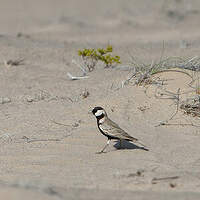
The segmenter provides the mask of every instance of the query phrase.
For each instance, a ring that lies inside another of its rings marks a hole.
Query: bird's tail
[[[142,146],[141,148],[147,151],[149,151],[149,150],[146,145],[145,145],[141,142],[139,142],[139,140],[137,138],[131,137],[130,136],[129,141],[133,141],[131,142],[138,144]]]
[[[142,146],[144,146],[141,148],[147,151],[149,151],[149,150],[146,145],[145,145],[137,140],[135,143],[137,143]]]

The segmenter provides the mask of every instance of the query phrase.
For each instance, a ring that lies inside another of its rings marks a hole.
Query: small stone
[[[138,169],[140,170],[137,170],[136,174],[137,176],[141,176],[144,172],[144,170],[142,169]]]
[[[11,99],[7,97],[2,97],[0,101],[2,105],[3,104],[10,103],[11,101]]]
[[[176,187],[176,183],[170,183],[169,185],[171,188],[175,188]]]
[[[34,98],[30,96],[27,96],[26,99],[27,103],[28,101],[29,103],[34,101]]]
[[[76,121],[72,126],[75,128],[79,126],[79,125]]]

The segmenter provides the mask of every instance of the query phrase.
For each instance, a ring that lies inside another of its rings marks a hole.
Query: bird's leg
[[[110,142],[110,140],[109,138],[106,144],[103,149],[99,152],[97,153],[103,153],[105,149],[106,149]]]
[[[121,139],[119,140],[120,144],[120,150],[122,147],[122,140]]]

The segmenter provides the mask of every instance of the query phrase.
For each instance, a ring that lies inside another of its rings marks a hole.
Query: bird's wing
[[[134,141],[135,141],[139,140],[131,136],[122,129],[114,122],[108,118],[107,118],[105,122],[99,125],[103,132],[108,135],[114,137],[121,139],[129,140]]]

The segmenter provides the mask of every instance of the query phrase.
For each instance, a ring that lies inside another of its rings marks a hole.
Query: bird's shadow
[[[147,151],[148,151],[150,150],[144,147],[141,147],[128,141],[124,140],[122,140],[121,143],[121,148],[120,145],[120,141],[114,141],[115,143],[113,146],[118,150],[119,150],[122,149],[120,150],[127,149],[139,149]]]

